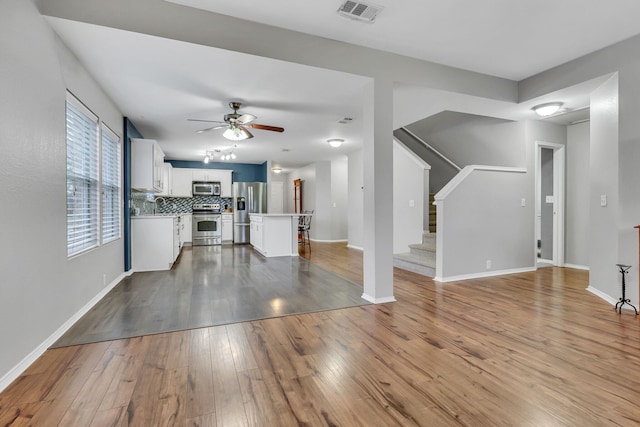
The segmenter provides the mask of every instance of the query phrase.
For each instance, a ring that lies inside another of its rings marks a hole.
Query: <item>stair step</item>
[[[425,244],[433,244],[433,245],[435,249],[436,239],[436,234],[437,233],[424,231],[422,237],[422,243]]]
[[[394,254],[393,266],[429,277],[435,277],[435,260],[428,260],[410,253]]]

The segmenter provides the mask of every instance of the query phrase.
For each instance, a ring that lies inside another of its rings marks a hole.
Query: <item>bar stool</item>
[[[311,253],[311,248],[309,234],[312,216],[315,210],[306,210],[302,212],[304,215],[299,217],[298,230],[299,238],[298,242],[302,247],[302,251],[305,251],[305,247],[309,245],[309,250]]]

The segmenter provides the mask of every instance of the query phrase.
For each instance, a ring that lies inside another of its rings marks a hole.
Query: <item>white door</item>
[[[535,190],[536,218],[536,239],[535,243],[536,251],[536,262],[546,262],[556,266],[564,266],[564,190],[565,168],[565,146],[560,144],[540,142],[536,142],[536,186]]]
[[[268,205],[270,213],[284,213],[284,183],[280,181],[272,181],[270,184],[270,200]]]

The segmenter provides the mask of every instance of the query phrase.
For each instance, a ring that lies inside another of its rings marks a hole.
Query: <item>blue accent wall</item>
[[[124,267],[124,272],[128,271],[132,269],[131,250],[131,211],[129,208],[129,201],[131,198],[131,145],[130,138],[143,138],[142,134],[138,131],[130,120],[124,116],[124,121],[123,130],[124,134],[123,139],[123,168],[124,172],[123,183],[123,200],[124,212],[123,219]]]
[[[260,164],[228,163],[224,162],[210,162],[206,164],[200,161],[166,160],[167,163],[171,163],[174,168],[214,169],[220,169],[233,170],[232,178],[232,182],[267,182],[267,162]]]

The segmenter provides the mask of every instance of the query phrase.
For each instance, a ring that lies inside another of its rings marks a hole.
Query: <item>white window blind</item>
[[[67,255],[71,256],[92,248],[98,246],[99,188],[99,138],[98,118],[85,107],[72,95],[68,93],[66,107],[67,183]]]
[[[121,150],[118,136],[105,125],[101,125],[101,146],[102,155],[101,159],[102,179],[102,242],[106,243],[121,237],[120,222],[121,177],[120,168],[120,154]]]

